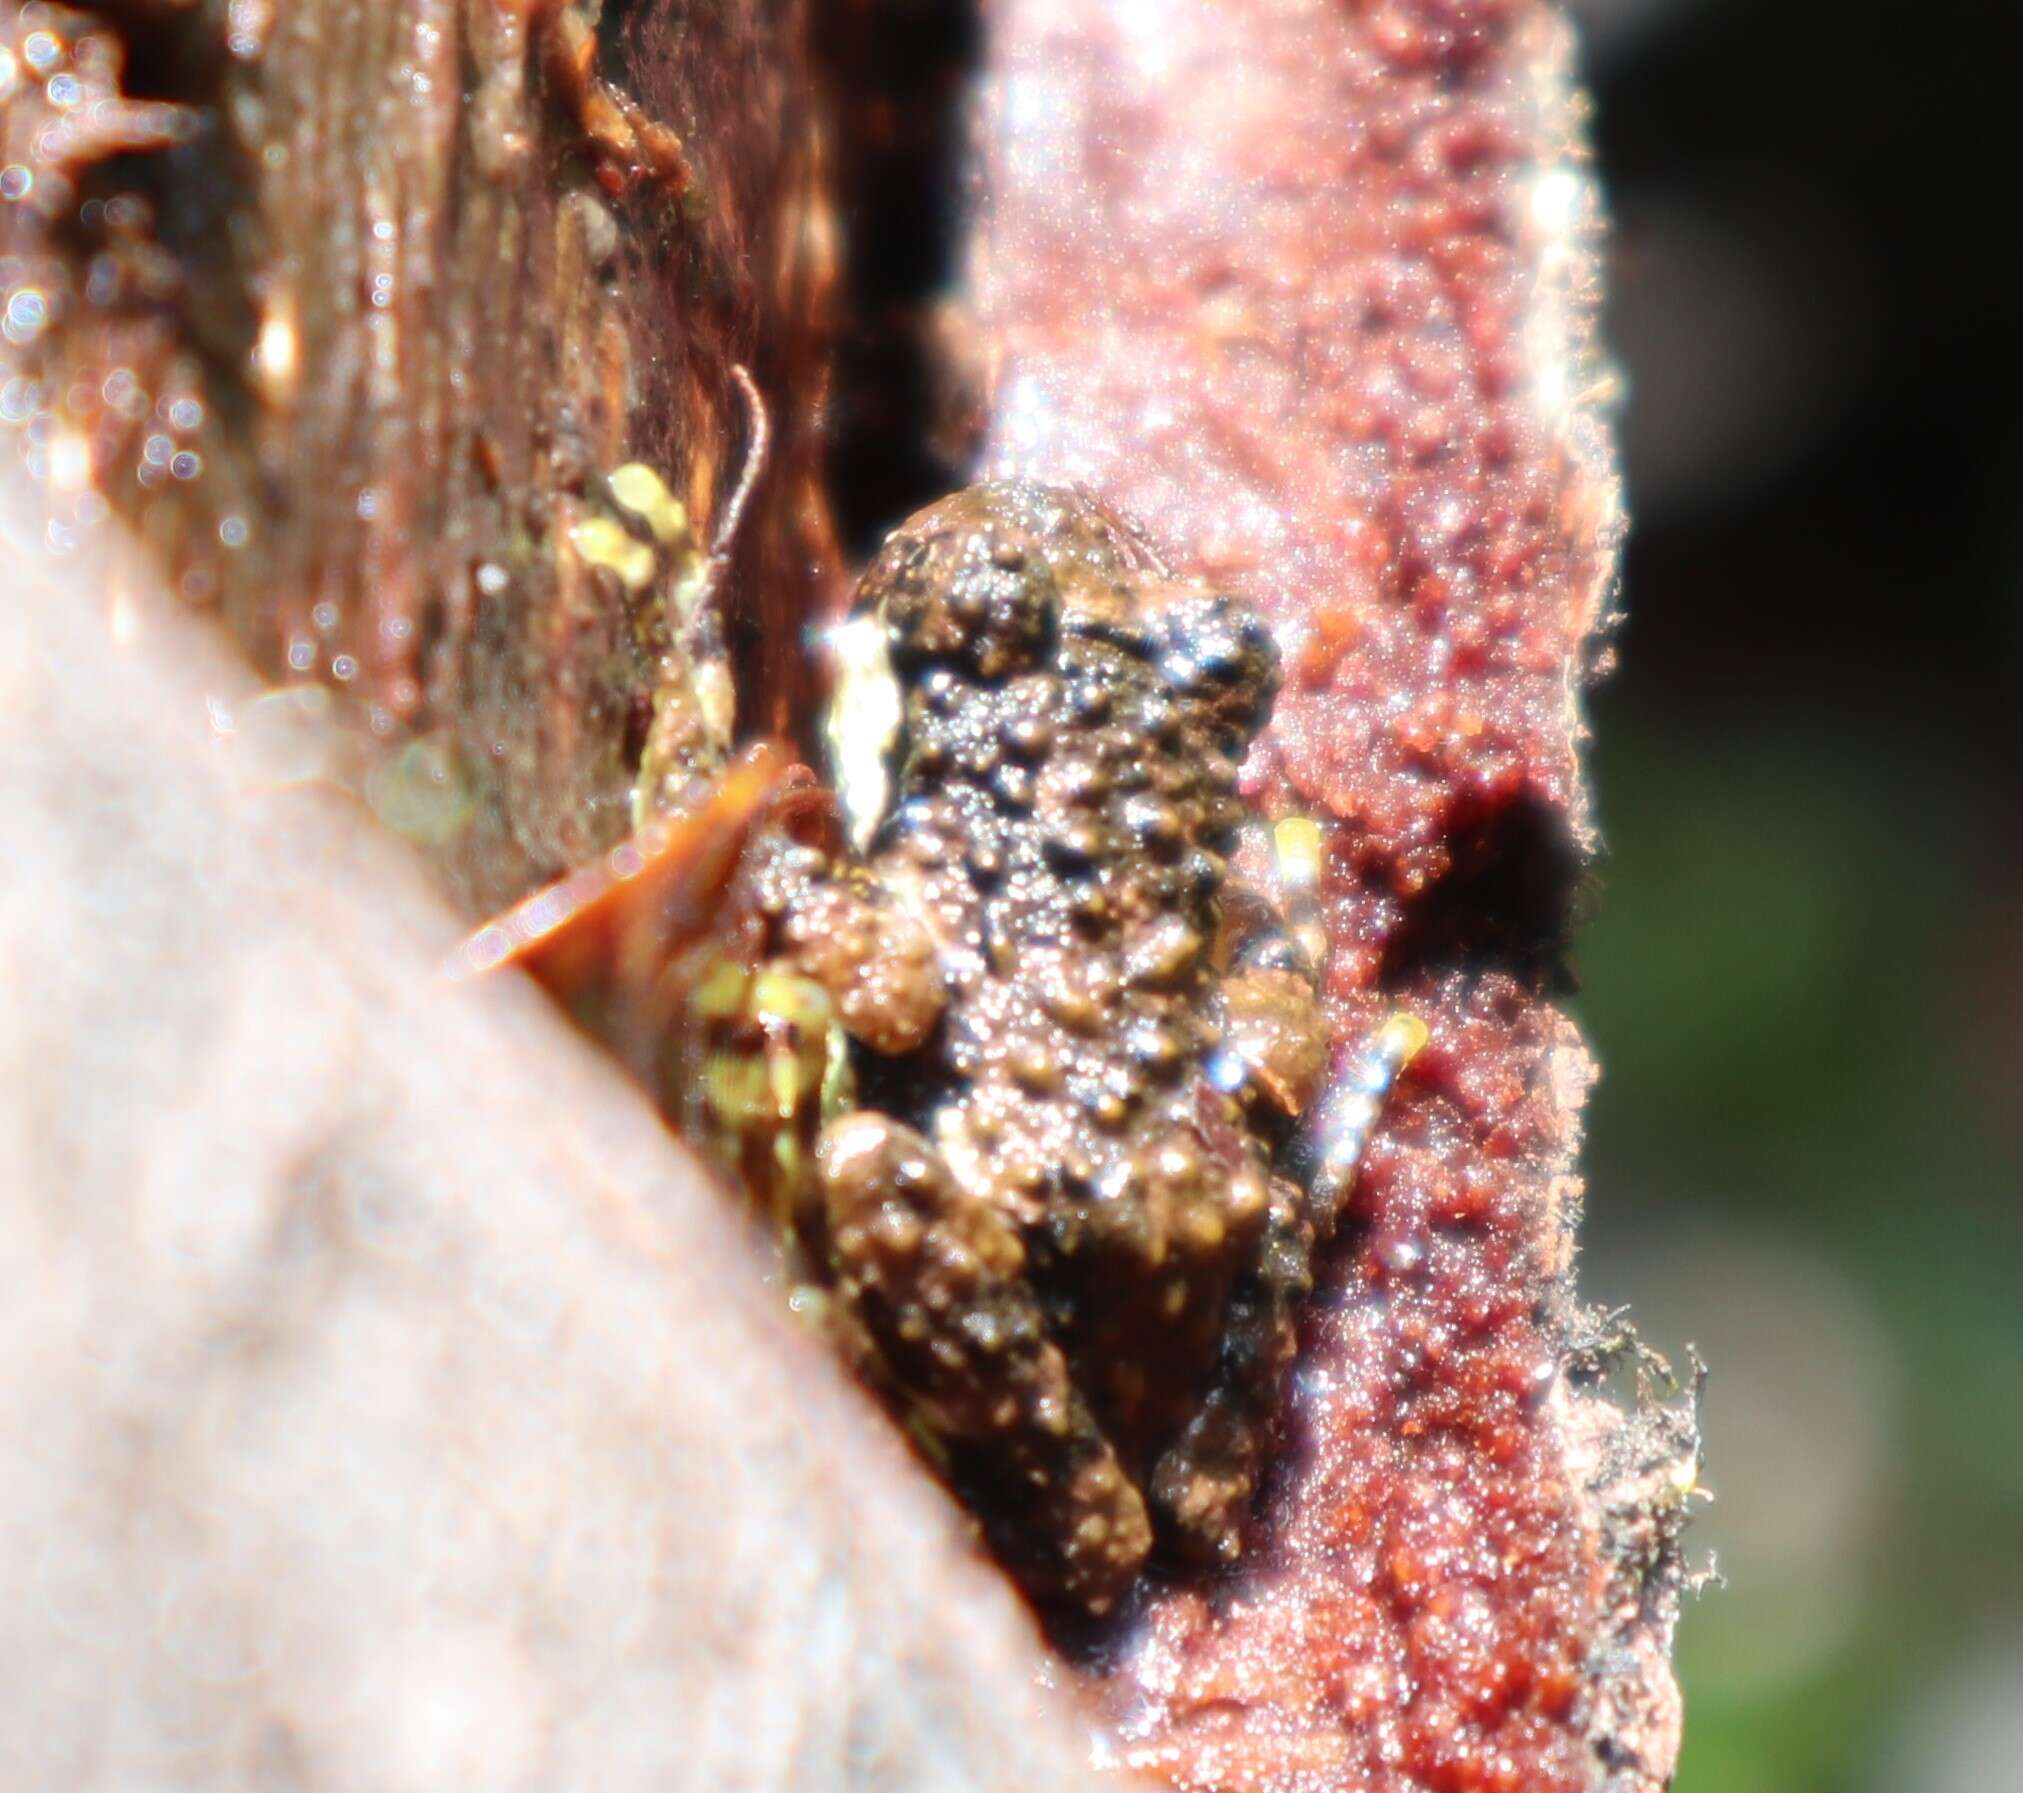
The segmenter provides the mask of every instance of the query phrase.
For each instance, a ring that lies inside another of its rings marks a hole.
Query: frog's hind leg
[[[1244,1524],[1259,1480],[1263,1438],[1296,1347],[1296,1314],[1311,1290],[1314,1235],[1303,1192],[1286,1178],[1275,1177],[1257,1259],[1231,1290],[1212,1387],[1176,1441],[1161,1454],[1150,1480],[1151,1499],[1165,1535],[1187,1556],[1228,1566],[1241,1555]]]
[[[1214,1387],[1179,1439],[1162,1454],[1151,1481],[1152,1500],[1164,1526],[1190,1554],[1227,1564],[1240,1556],[1245,1521],[1258,1483],[1263,1439],[1295,1351],[1298,1312],[1312,1291],[1314,1258],[1336,1226],[1388,1093],[1427,1039],[1425,1024],[1401,1011],[1381,1025],[1349,1074],[1322,1100],[1313,1136],[1317,1157],[1305,1191],[1285,1177],[1275,1177],[1264,1235],[1256,1262],[1231,1293]]]
[[[866,1371],[950,1464],[956,1477],[990,1490],[982,1508],[993,1546],[1031,1593],[1100,1615],[1128,1589],[1151,1547],[1151,1526],[1144,1503],[1077,1391],[1026,1278],[1026,1254],[1018,1233],[1002,1215],[962,1195],[935,1148],[919,1133],[880,1114],[862,1112],[841,1118],[824,1132],[816,1152],[836,1294],[877,1355]]]

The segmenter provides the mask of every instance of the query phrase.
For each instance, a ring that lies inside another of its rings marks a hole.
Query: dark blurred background
[[[1679,1642],[1689,1721],[1678,1793],[1991,1793],[2023,1786],[2023,769],[2016,746],[2023,685],[2023,152],[2019,62],[1991,37],[2008,9],[1959,0],[1885,9],[1829,0],[1578,0],[1600,166],[1615,220],[1609,334],[1627,388],[1622,434],[1632,516],[1618,671],[1592,702],[1604,859],[1594,918],[1578,945],[1579,1011],[1605,1067],[1591,1115],[1585,1291],[1630,1304],[1647,1337],[1672,1352],[1694,1341],[1712,1366],[1705,1411],[1711,1505],[1693,1532],[1728,1580],[1689,1608]]]

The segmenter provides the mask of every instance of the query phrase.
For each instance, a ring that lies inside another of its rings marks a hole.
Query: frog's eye
[[[907,533],[934,522],[932,510],[898,531],[860,584],[859,605],[877,610],[885,620],[893,663],[901,678],[909,681],[923,666],[953,666],[992,683],[1042,662],[1050,652],[1059,604],[1053,571],[1038,543],[1026,532],[991,521],[940,528],[919,540]]]
[[[1244,655],[1251,660],[1275,663],[1277,658],[1277,642],[1266,622],[1249,610],[1243,608],[1235,613],[1238,619],[1238,635]]]
[[[1005,544],[997,544],[987,558],[964,569],[946,591],[946,613],[960,639],[959,656],[984,680],[996,682],[1041,663],[1051,650],[1057,603],[1055,582],[1045,561]]]
[[[1276,658],[1275,643],[1263,622],[1249,611],[1237,609],[1218,601],[1214,624],[1204,631],[1199,658],[1205,672],[1224,683],[1253,682],[1265,677]]]
[[[1276,646],[1266,625],[1250,611],[1222,597],[1200,597],[1174,603],[1164,614],[1168,643],[1161,657],[1161,671],[1176,691],[1214,703],[1234,697],[1261,712],[1275,689],[1279,667]]]

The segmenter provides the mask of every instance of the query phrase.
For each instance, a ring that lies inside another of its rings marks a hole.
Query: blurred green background
[[[1694,1342],[1713,1368],[1704,1410],[1712,1504],[1692,1535],[1728,1581],[1689,1606],[1679,1638],[1688,1734],[1677,1793],[1999,1793],[2023,1786],[2023,759],[2017,743],[2023,704],[2023,189],[2015,58],[1990,40],[2009,9],[1952,0],[1889,10],[1807,0],[1580,0],[1600,164],[1615,221],[1609,339],[1628,386],[1622,429],[1632,517],[1618,670],[1591,704],[1605,858],[1576,956],[1579,1013],[1604,1065],[1591,1110],[1585,1292],[1630,1305],[1645,1335],[1671,1354]]]

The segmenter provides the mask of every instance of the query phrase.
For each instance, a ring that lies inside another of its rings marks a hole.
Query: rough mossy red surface
[[[1579,1108],[1593,1074],[1584,1047],[1548,997],[1585,826],[1578,699],[1613,586],[1618,504],[1591,351],[1594,224],[1556,13],[1522,0],[1089,8],[1058,0],[995,3],[972,296],[994,380],[985,471],[1081,478],[1271,617],[1290,671],[1247,785],[1267,813],[1319,818],[1338,1054],[1397,1002],[1429,1021],[1433,1040],[1388,1107],[1356,1194],[1352,1232],[1307,1323],[1276,1480],[1237,1574],[1149,1591],[1141,1630],[1105,1671],[1130,1761],[1199,1788],[1538,1790],[1662,1784],[1677,1742],[1662,1646],[1672,1610],[1661,1549],[1628,1574],[1597,1430],[1642,1463],[1692,1461],[1684,1426],[1595,1407],[1569,1273]]]

